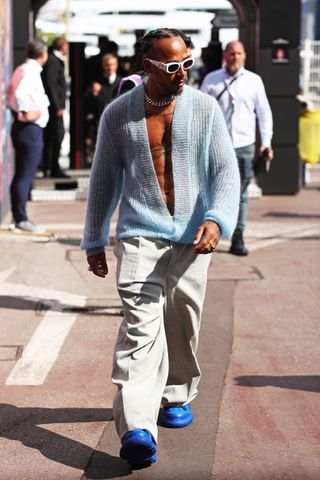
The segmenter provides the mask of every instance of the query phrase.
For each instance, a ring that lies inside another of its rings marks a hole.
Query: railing
[[[302,63],[301,67],[302,81],[302,90],[303,95],[307,100],[311,108],[320,109],[320,41],[316,41],[307,39],[302,43],[301,54],[301,59]]]
[[[318,116],[320,115],[320,41],[306,39],[301,46],[301,100],[307,101],[307,109],[300,119],[300,132],[299,149],[301,158],[304,160],[304,172],[303,176],[305,185],[320,185],[320,128]]]

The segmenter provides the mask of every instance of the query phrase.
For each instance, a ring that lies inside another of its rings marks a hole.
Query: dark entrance
[[[273,147],[275,151],[275,158],[268,175],[259,176],[259,184],[265,194],[294,194],[299,191],[300,183],[300,163],[297,146],[299,141],[298,133],[299,119],[299,106],[296,96],[299,92],[299,75],[300,13],[300,0],[229,0],[237,11],[239,19],[239,35],[247,50],[247,68],[260,74],[263,79],[274,117],[274,126]]]
[[[297,148],[298,136],[299,107],[296,99],[299,89],[299,53],[298,49],[300,40],[300,0],[229,0],[238,14],[239,22],[240,38],[243,42],[247,51],[247,68],[260,74],[263,78],[274,115],[274,135],[273,144],[275,151],[275,158],[269,174],[259,179],[259,183],[265,194],[293,194],[298,192],[300,183],[299,160]],[[36,15],[37,11],[47,1],[43,0],[27,0],[19,3],[19,8],[15,8],[18,2],[13,2],[14,46],[15,54],[14,65],[22,53],[22,48],[30,34],[30,12]],[[284,49],[287,61],[275,61],[276,51],[281,57],[280,44]],[[78,161],[72,164],[78,166]]]

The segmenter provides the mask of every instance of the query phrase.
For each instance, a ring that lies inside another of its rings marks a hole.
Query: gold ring
[[[215,251],[215,246],[213,242],[212,241],[208,241],[208,242],[211,247],[212,252],[214,249]]]

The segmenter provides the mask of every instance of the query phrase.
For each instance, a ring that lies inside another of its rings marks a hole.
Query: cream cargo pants
[[[114,353],[112,380],[118,387],[113,406],[115,423],[120,438],[128,431],[138,428],[148,429],[157,441],[157,418],[161,404],[183,405],[189,403],[197,394],[197,388],[200,378],[200,370],[196,357],[201,315],[207,279],[207,270],[212,255],[193,255],[193,245],[175,243],[165,240],[140,237],[132,238],[118,241],[114,250],[117,260],[117,285],[124,309],[124,318],[120,327]]]

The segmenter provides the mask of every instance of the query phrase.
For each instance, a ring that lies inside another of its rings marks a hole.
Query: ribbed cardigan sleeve
[[[84,233],[80,248],[86,249],[88,255],[97,253],[103,250],[108,243],[111,218],[118,204],[121,193],[123,178],[123,165],[117,150],[113,144],[113,140],[109,132],[111,131],[110,118],[107,108],[102,115],[99,126],[95,153],[91,172],[86,213]]]
[[[232,234],[236,225],[238,215],[240,198],[240,179],[238,163],[221,109],[215,101],[211,138],[209,146],[209,169],[210,175],[211,197],[210,201],[211,207],[206,213],[205,220],[213,220],[220,226],[221,232],[221,238],[229,238]]]

